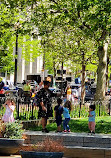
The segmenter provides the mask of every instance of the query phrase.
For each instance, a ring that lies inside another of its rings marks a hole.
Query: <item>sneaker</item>
[[[66,132],[70,132],[69,133],[71,132],[70,129]]]
[[[45,128],[46,129],[42,129],[42,132],[45,133],[49,133],[49,131]]]
[[[55,133],[61,133],[63,131],[55,131]]]
[[[66,130],[62,131],[65,133],[68,131]]]
[[[89,131],[88,134],[89,136],[91,133],[91,131]]]
[[[95,132],[93,131],[92,130],[91,135],[95,135]]]

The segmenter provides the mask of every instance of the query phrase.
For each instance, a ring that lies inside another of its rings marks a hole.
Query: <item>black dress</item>
[[[53,117],[52,102],[52,97],[56,97],[58,95],[53,93],[52,94],[51,90],[47,89],[47,90],[43,88],[41,89],[40,89],[39,93],[38,91],[39,102],[43,102],[45,107],[47,108],[47,111],[43,111],[41,105],[39,105],[39,107],[38,118],[42,118],[40,117],[44,118]]]

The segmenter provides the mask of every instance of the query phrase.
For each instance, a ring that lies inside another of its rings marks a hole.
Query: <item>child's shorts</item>
[[[60,126],[62,124],[62,120],[56,120],[57,127],[58,126]]]

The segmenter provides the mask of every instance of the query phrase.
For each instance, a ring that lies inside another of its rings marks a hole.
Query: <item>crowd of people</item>
[[[41,117],[42,131],[43,132],[47,133],[49,132],[46,127],[47,125],[47,121],[49,117],[53,117],[52,100],[53,97],[57,97],[57,103],[58,105],[54,107],[55,114],[55,118],[57,125],[57,132],[62,132],[61,128],[62,120],[62,115],[63,113],[64,120],[63,124],[64,132],[70,132],[70,129],[68,124],[70,119],[71,102],[67,97],[67,95],[66,94],[66,99],[63,107],[61,104],[62,104],[62,98],[61,100],[62,93],[54,93],[49,89],[50,85],[50,82],[46,80],[42,82],[41,82],[38,87],[35,88],[35,89],[31,90],[29,84],[28,83],[24,84],[24,91],[30,91],[30,89],[33,97],[36,98],[34,104],[35,102],[35,105],[39,106],[38,116],[39,120]]]
[[[70,120],[71,102],[71,96],[72,94],[70,86],[67,87],[66,92],[66,98],[64,101],[62,98],[62,93],[54,93],[49,89],[50,85],[50,82],[46,80],[42,82],[41,81],[39,85],[34,87],[34,89],[31,89],[31,87],[28,81],[25,83],[24,84],[23,89],[26,94],[31,95],[35,100],[35,104],[37,101],[37,106],[39,107],[38,116],[39,120],[41,117],[42,131],[42,132],[47,133],[49,132],[47,128],[47,122],[48,118],[53,116],[52,102],[52,98],[55,97],[57,98],[57,104],[54,108],[54,113],[55,119],[57,126],[57,131],[55,132],[62,132],[67,133],[65,132],[70,132],[69,122]],[[2,121],[5,122],[14,122],[14,118],[13,114],[16,106],[14,105],[16,104],[14,100],[10,97],[9,96],[6,100],[5,104],[3,105],[6,109],[5,113],[2,118]],[[90,132],[88,133],[94,134],[95,132],[95,107],[94,105],[90,105],[89,109],[89,113],[88,118],[89,116],[89,121],[88,125]],[[63,132],[61,128],[62,123],[62,118],[64,118],[63,125]],[[35,105],[36,107],[36,104]]]

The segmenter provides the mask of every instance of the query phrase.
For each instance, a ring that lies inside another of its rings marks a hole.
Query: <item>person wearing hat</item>
[[[46,133],[50,132],[46,129],[47,121],[48,118],[53,116],[52,103],[52,97],[56,97],[58,95],[56,94],[55,94],[49,89],[50,83],[49,81],[44,81],[43,84],[44,82],[44,87],[41,89],[40,90],[38,93],[39,99],[39,107],[38,118],[42,118],[41,122],[42,124],[42,132]]]

